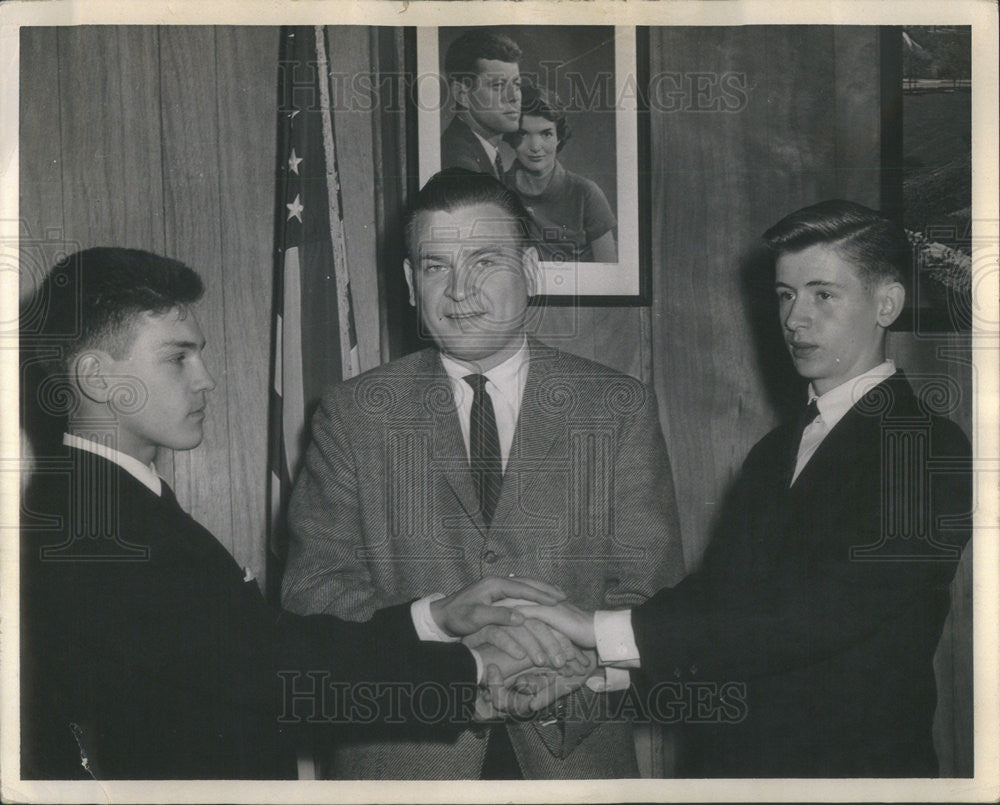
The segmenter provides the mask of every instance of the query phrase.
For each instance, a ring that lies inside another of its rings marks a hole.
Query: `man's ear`
[[[529,298],[541,293],[541,271],[538,251],[535,246],[528,246],[523,249],[522,256],[522,267],[526,281],[528,294]]]
[[[76,385],[85,397],[97,403],[106,403],[109,398],[110,388],[106,376],[107,368],[111,361],[110,355],[100,350],[95,350],[82,353],[74,360],[71,376]]]
[[[471,79],[463,80],[459,79],[452,79],[449,83],[451,93],[457,108],[469,109],[468,96],[472,88],[473,80]]]
[[[896,320],[901,313],[905,302],[905,290],[899,282],[892,282],[883,285],[876,291],[878,306],[877,323],[886,329]]]
[[[415,284],[411,264],[408,258],[404,258],[403,264],[404,274],[409,292],[409,302],[411,306],[416,307]]]

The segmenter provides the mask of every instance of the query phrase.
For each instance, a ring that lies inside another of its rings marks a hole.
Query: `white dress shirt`
[[[476,137],[484,149],[490,161],[491,165],[495,163],[497,155],[499,151],[498,147],[473,130],[473,133]],[[502,179],[502,176],[496,178]]]
[[[520,348],[507,360],[483,374],[487,379],[485,388],[493,404],[500,446],[503,472],[505,472],[515,432],[529,367],[527,343],[526,338]],[[473,388],[462,378],[474,372],[442,353],[441,358],[443,366],[451,384],[467,456],[470,450],[470,429],[471,409],[474,395]]]
[[[892,360],[887,360],[872,369],[832,389],[821,396],[816,395],[813,385],[809,385],[809,401],[815,399],[820,413],[805,429],[800,444],[792,484],[826,436],[847,412],[869,391],[895,373],[896,369]],[[594,629],[597,654],[600,663],[621,668],[639,667],[640,657],[631,622],[631,610],[595,611],[594,616]]]

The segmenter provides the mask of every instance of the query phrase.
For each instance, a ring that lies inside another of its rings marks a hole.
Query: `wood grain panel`
[[[227,382],[229,479],[232,498],[232,550],[239,564],[251,568],[258,579],[264,580],[266,556],[267,434],[272,281],[275,130],[279,29],[267,27],[221,27],[216,29],[216,69],[218,92],[219,177],[220,187],[221,270],[225,285],[225,333],[224,356]],[[216,350],[216,362],[224,357]]]
[[[780,344],[766,273],[753,249],[761,232],[786,212],[836,193],[834,109],[829,88],[834,84],[833,36],[829,28],[723,28],[653,29],[650,73],[678,75],[686,96],[681,109],[652,111],[653,223],[653,372],[677,476],[678,496],[687,562],[695,566],[706,544],[718,499],[752,444],[776,422],[776,413],[788,399],[789,366]],[[717,104],[733,111],[711,111],[711,101],[697,95],[697,80],[721,87],[724,80],[737,89]]]
[[[123,244],[125,236],[126,198],[124,192],[124,123],[122,113],[122,75],[119,68],[120,54],[114,29],[95,26],[59,29],[59,91],[62,127],[63,169],[63,204],[67,233],[86,247]]]
[[[233,548],[228,415],[228,362],[225,355],[225,316],[228,288],[222,269],[219,161],[221,151],[229,145],[219,141],[217,93],[223,90],[217,86],[215,29],[200,27],[164,27],[159,30],[161,74],[165,247],[167,253],[199,271],[207,289],[197,314],[208,345],[208,360],[219,385],[210,396],[204,441],[197,450],[175,452],[175,489],[179,502],[204,525],[232,552]]]
[[[21,28],[20,49],[20,124],[19,185],[20,275],[20,298],[25,299],[42,280],[61,252],[70,253],[80,248],[65,231],[63,213],[62,159],[60,129],[60,105],[58,59],[58,32],[53,27]]]
[[[119,61],[116,68],[120,78],[120,102],[122,131],[121,148],[121,161],[123,172],[123,184],[118,191],[124,202],[124,232],[119,246],[146,249],[162,255],[164,249],[162,155],[160,129],[160,95],[158,37],[154,26],[123,26],[107,29],[107,35],[115,38]]]
[[[375,213],[373,116],[379,99],[377,87],[374,94],[368,89],[371,78],[371,47],[369,29],[362,27],[328,26],[328,54],[330,70],[334,77],[332,102],[340,184],[342,191],[346,246],[362,371],[377,366],[381,362]]]
[[[644,380],[642,363],[644,352],[640,322],[642,308],[618,307],[560,307],[547,307],[532,314],[537,317],[534,331],[540,339],[552,346],[606,365]]]
[[[880,205],[879,191],[881,180],[881,134],[879,117],[857,98],[871,98],[872,89],[879,86],[880,65],[878,30],[869,26],[838,26],[833,28],[834,54],[834,101],[837,112],[835,119],[837,192],[841,197],[877,209]]]

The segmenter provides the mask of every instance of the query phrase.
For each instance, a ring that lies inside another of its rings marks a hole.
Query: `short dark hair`
[[[47,347],[59,346],[59,355],[45,361],[48,371],[65,371],[74,357],[87,348],[101,348],[116,357],[122,357],[131,345],[131,328],[137,316],[144,312],[161,313],[198,302],[204,291],[202,280],[195,271],[179,261],[137,249],[98,247],[77,252],[64,259],[51,270],[38,288],[33,305],[40,321],[27,338]]]
[[[416,195],[409,206],[404,221],[404,230],[407,252],[411,257],[415,257],[414,231],[416,218],[420,213],[436,211],[451,211],[478,204],[492,204],[508,214],[514,221],[523,244],[528,242],[531,223],[530,215],[520,198],[512,191],[490,174],[475,172],[457,167],[443,170],[433,176]]]
[[[464,33],[451,42],[446,52],[444,67],[446,76],[449,81],[469,82],[478,72],[477,63],[479,59],[495,60],[510,63],[516,63],[520,60],[522,53],[518,45],[510,38],[487,29],[475,28]]]
[[[572,132],[566,117],[565,108],[557,95],[552,91],[542,87],[538,87],[529,82],[522,82],[521,117],[528,115],[540,117],[556,124],[557,152],[561,150],[572,137]],[[504,139],[514,148],[519,146],[522,134],[518,131],[504,135]]]
[[[910,265],[911,249],[904,230],[881,213],[857,203],[834,198],[795,211],[767,230],[762,237],[766,245],[779,254],[800,251],[814,245],[827,244],[834,248],[854,263],[865,286],[871,290],[885,282],[903,282]]]

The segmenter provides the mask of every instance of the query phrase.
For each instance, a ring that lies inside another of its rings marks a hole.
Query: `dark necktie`
[[[500,155],[499,150],[495,153],[494,166],[496,172],[497,178],[502,179],[504,174],[503,167],[503,163]]]
[[[819,411],[816,398],[813,398],[809,403],[800,413],[800,417],[797,423],[797,431],[798,437],[796,441],[796,451],[800,442],[805,429],[819,415]]]
[[[487,378],[480,374],[471,374],[463,378],[473,389],[474,393],[470,418],[470,462],[473,479],[479,498],[482,517],[489,528],[499,498],[502,482],[502,463],[499,439],[494,410],[491,399],[485,388]]]

